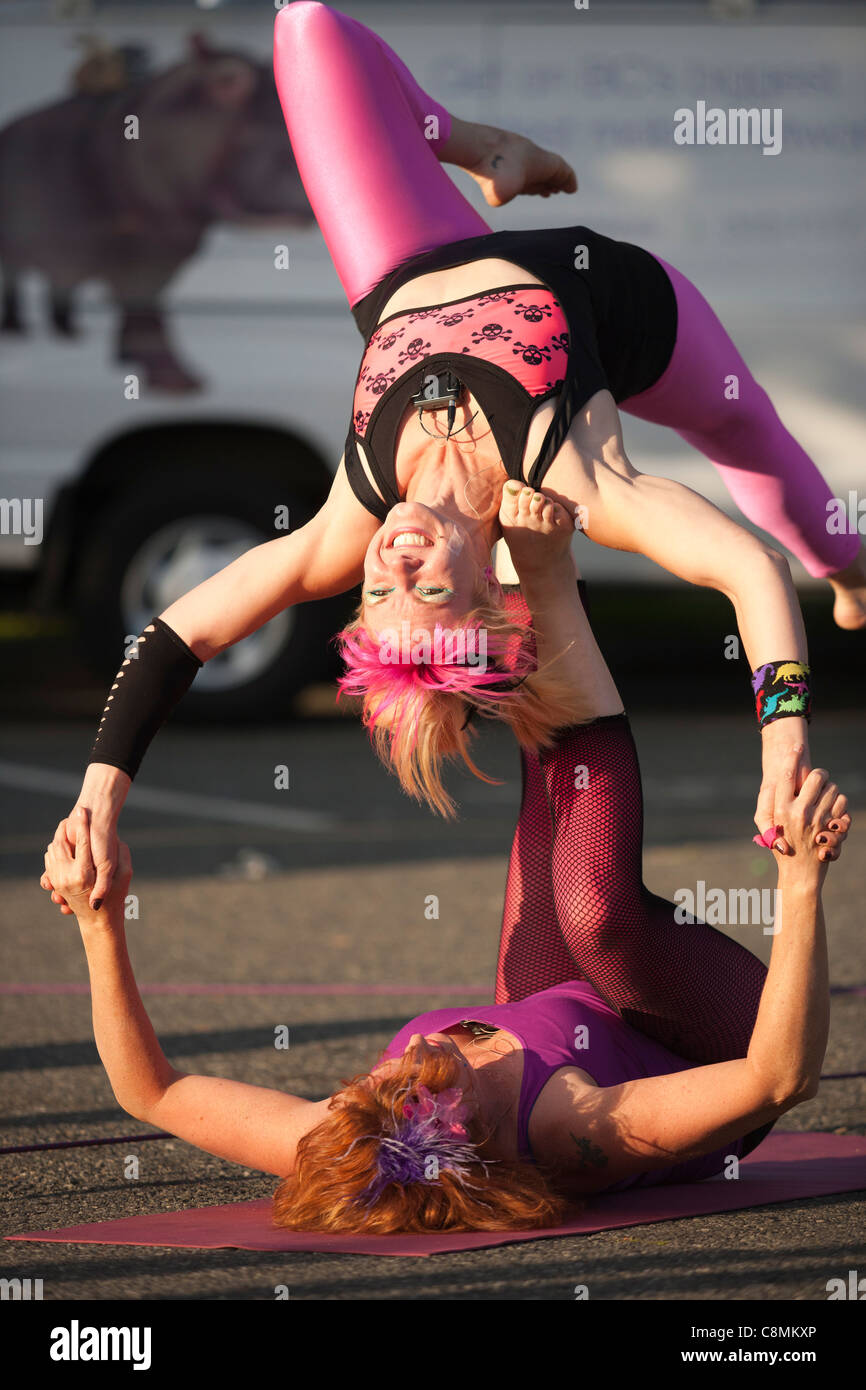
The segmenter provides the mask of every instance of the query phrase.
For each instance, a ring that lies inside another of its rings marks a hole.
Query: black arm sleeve
[[[110,690],[88,763],[105,763],[122,769],[131,779],[135,777],[148,746],[173,709],[191,685],[202,663],[178,635],[157,616],[140,636],[118,673]]]

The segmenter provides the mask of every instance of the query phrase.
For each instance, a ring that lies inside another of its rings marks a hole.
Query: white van
[[[82,643],[96,671],[108,681],[119,665],[123,644],[167,604],[250,547],[304,522],[323,502],[344,445],[361,342],[295,169],[272,77],[271,15],[208,26],[205,38],[189,39],[203,17],[186,6],[101,7],[91,23],[77,4],[21,4],[0,17],[6,69],[0,113],[0,253],[3,277],[2,433],[0,439],[0,571],[18,573],[42,610],[62,608],[80,616]],[[295,690],[329,670],[328,640],[352,605],[351,597],[292,609],[204,666],[185,704],[187,711],[219,718],[278,710]],[[197,148],[189,128],[205,111],[208,121],[223,121],[219,141]],[[222,162],[210,187],[202,187],[199,169],[217,154]],[[123,143],[129,116],[140,121],[140,149]],[[250,102],[242,84],[259,83],[252,122],[241,119]],[[158,168],[148,155],[145,131],[162,156]]]
[[[31,575],[39,602],[82,614],[82,642],[106,681],[115,673],[123,643],[180,594],[274,531],[277,516],[296,528],[322,502],[343,449],[361,343],[323,240],[300,193],[272,76],[273,5],[263,0],[8,0],[0,9],[0,268],[3,277],[0,454],[0,570]],[[805,7],[787,24],[785,6],[754,7],[683,5],[573,7],[559,3],[355,3],[342,7],[387,39],[425,88],[460,116],[521,129],[573,161],[581,183],[576,199],[519,199],[502,210],[487,209],[469,176],[450,171],[493,228],[581,223],[656,251],[693,278],[720,314],[759,380],[840,498],[861,485],[864,427],[862,399],[862,28],[853,7]],[[350,598],[293,609],[204,666],[184,710],[227,717],[279,709],[293,691],[327,671],[328,640],[352,604]],[[784,148],[768,159],[759,148],[695,149],[675,144],[675,112],[698,101],[764,103],[784,111]],[[710,463],[669,432],[624,416],[626,446],[638,469],[678,478],[744,522]],[[670,582],[649,560],[584,543],[580,558],[591,581]],[[40,544],[25,533],[27,501],[42,505]],[[114,290],[91,268],[94,236],[108,236],[95,270],[109,269]],[[259,85],[248,107],[250,57],[258,64]],[[129,117],[158,142],[130,139]],[[207,144],[224,127],[232,139]],[[232,110],[253,114],[232,126]]]

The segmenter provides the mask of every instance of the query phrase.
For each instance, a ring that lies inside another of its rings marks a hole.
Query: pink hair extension
[[[381,642],[362,627],[353,631],[346,628],[337,637],[338,648],[348,670],[338,681],[340,693],[362,697],[365,702],[365,725],[374,725],[381,715],[395,706],[394,734],[398,737],[405,722],[411,715],[413,696],[421,696],[426,692],[458,695],[468,700],[505,699],[515,694],[522,680],[536,669],[533,655],[524,649],[517,652],[508,671],[499,670],[489,663],[485,671],[476,666],[456,663],[417,662],[404,650],[399,661],[383,661]],[[510,645],[510,639],[498,639],[494,636],[491,644],[494,656],[499,655]],[[457,630],[464,633],[479,630],[480,622]]]

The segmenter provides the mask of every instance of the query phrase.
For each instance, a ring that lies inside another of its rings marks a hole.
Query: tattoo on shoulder
[[[494,170],[502,162],[503,158],[502,154],[497,154],[491,158],[491,166]]]
[[[586,1137],[578,1139],[571,1131],[568,1132],[579,1152],[579,1167],[581,1171],[593,1168],[604,1168],[608,1163],[608,1157],[601,1148]]]

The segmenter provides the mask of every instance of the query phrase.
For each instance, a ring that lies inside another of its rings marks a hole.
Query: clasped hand
[[[53,839],[46,849],[41,887],[52,890],[52,898],[66,915],[74,913],[80,923],[106,922],[118,904],[122,909],[132,874],[132,866],[129,848],[125,842],[118,841],[117,863],[111,885],[98,911],[90,907],[90,899],[98,876],[91,848],[89,814],[83,807],[77,806],[68,818],[59,822]]]
[[[814,848],[820,861],[827,863],[837,860],[851,824],[851,818],[847,811],[847,800],[824,769],[811,769],[807,745],[800,728],[804,721],[783,718],[763,730],[763,775],[754,822],[761,833],[772,827],[779,832],[771,848],[781,856],[788,857]]]

